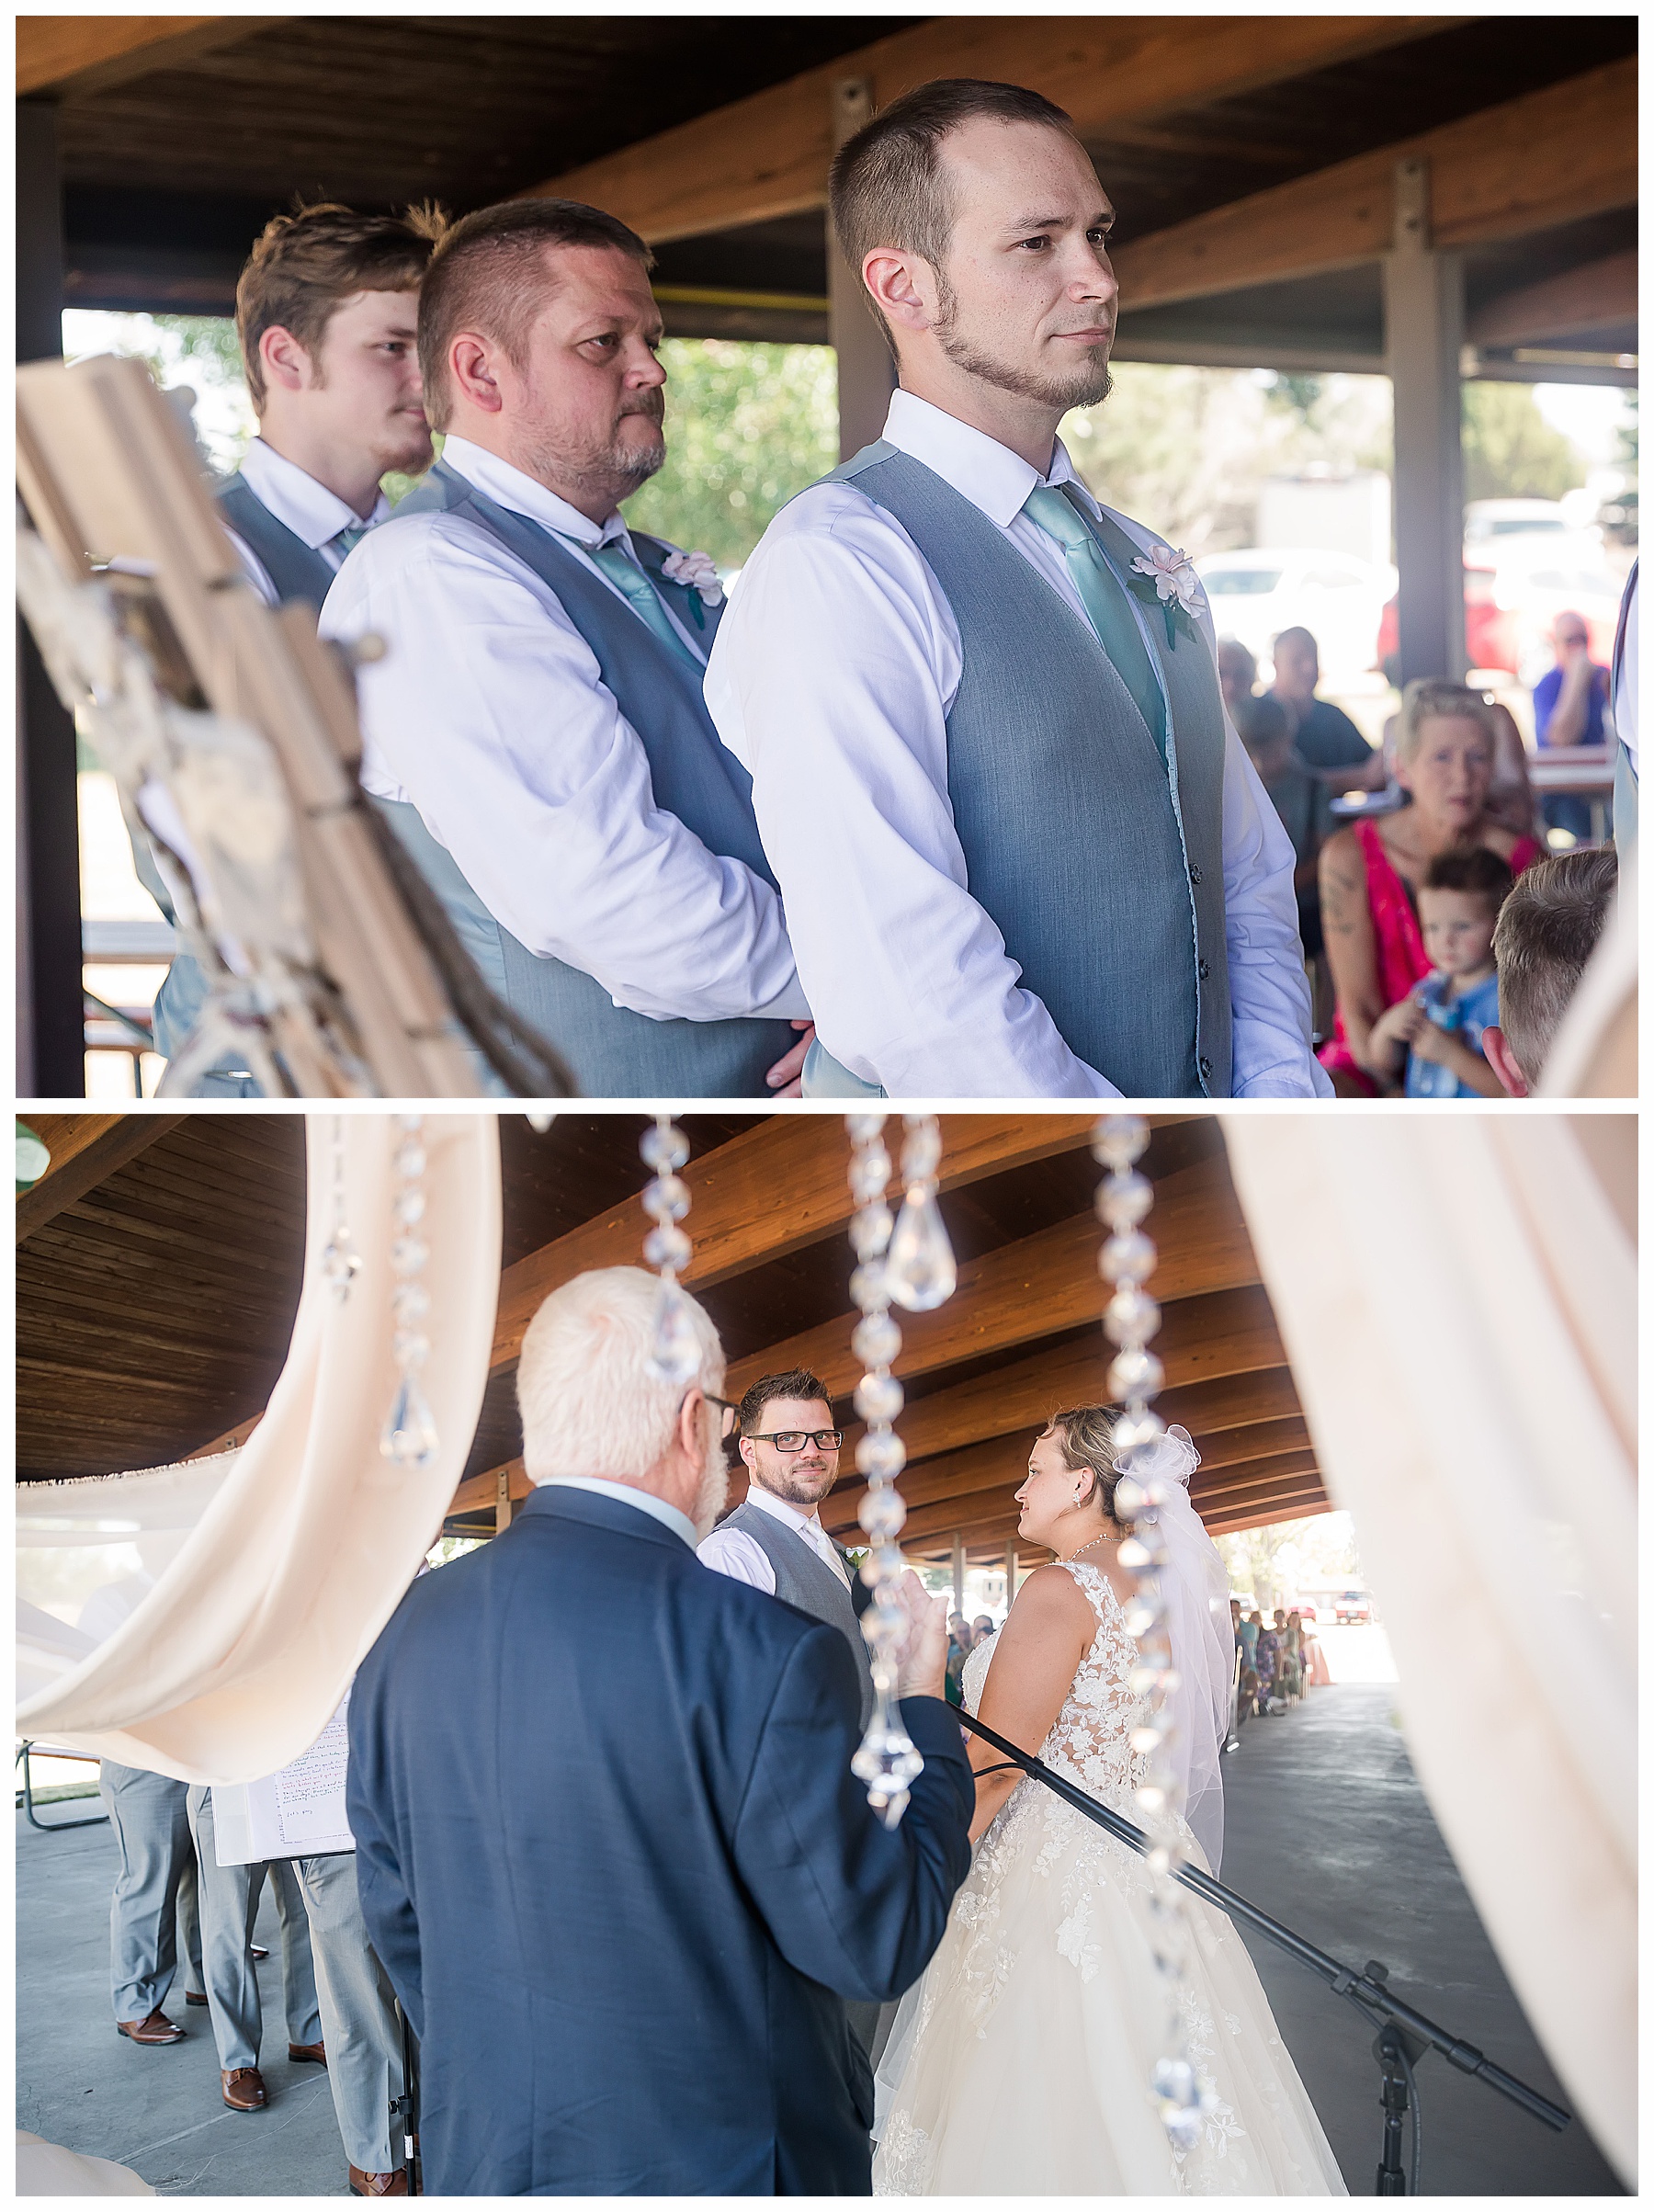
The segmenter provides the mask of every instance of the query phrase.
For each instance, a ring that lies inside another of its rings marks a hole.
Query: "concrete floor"
[[[1501,1973],[1412,1775],[1385,1687],[1353,1684],[1318,1692],[1289,1716],[1246,1725],[1240,1752],[1224,1762],[1229,1827],[1223,1877],[1237,1890],[1354,1967],[1382,1958],[1399,1993],[1542,2093],[1567,2104]],[[108,1994],[108,1904],[115,1855],[107,1824],[49,1838],[17,1820],[17,2124],[54,2142],[130,2164],[164,2195],[345,2195],[345,2160],[323,2074],[286,2061],[278,1955],[258,1968],[266,2005],[267,2109],[233,2116],[219,2101],[217,2061],[204,2010],[184,2007],[179,1983],[166,2010],[189,2031],[184,2045],[145,2051],[114,2035]],[[1532,2196],[1622,2194],[1579,2121],[1558,2137],[1433,2055],[1421,2067],[1426,2194]],[[1376,2068],[1365,2023],[1313,1976],[1257,1936],[1247,1940],[1279,2024],[1354,2195],[1371,2195],[1380,2138]],[[266,1895],[259,1938],[276,1947],[273,1911]]]
[[[1244,1725],[1240,1750],[1225,1760],[1226,1841],[1221,1877],[1229,1887],[1358,1971],[1371,1957],[1386,1964],[1395,1993],[1555,2103],[1569,2104],[1533,2036],[1414,1777],[1401,1735],[1391,1720],[1395,1694],[1386,1686],[1349,1684],[1317,1691],[1289,1714]],[[1532,2196],[1624,2194],[1578,2119],[1558,2136],[1433,2052],[1415,2069],[1423,2116],[1423,2194]],[[1372,2195],[1383,2132],[1372,2033],[1355,2010],[1265,1938],[1241,1929],[1276,2018],[1354,2195]]]

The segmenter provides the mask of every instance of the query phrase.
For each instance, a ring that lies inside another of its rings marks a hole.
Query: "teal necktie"
[[[585,546],[582,548],[611,581],[615,583],[640,617],[663,644],[694,667],[697,679],[704,674],[703,664],[676,630],[657,591],[618,539],[596,547]]]
[[[328,542],[337,548],[341,563],[352,550],[368,532],[369,525],[362,522],[346,526],[336,533]]]
[[[1061,487],[1037,486],[1029,495],[1022,510],[1062,548],[1067,568],[1100,643],[1137,704],[1163,760],[1166,756],[1164,706],[1160,686],[1127,592],[1106,560],[1087,521]]]

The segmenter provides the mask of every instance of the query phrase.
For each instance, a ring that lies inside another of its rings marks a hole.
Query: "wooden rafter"
[[[1125,312],[1357,265],[1389,252],[1393,240],[1396,163],[1424,156],[1430,163],[1433,244],[1456,249],[1491,244],[1637,203],[1637,62],[1626,59],[1455,122],[1261,192],[1124,245],[1114,257]]]
[[[1071,115],[1082,138],[1096,140],[1115,126],[1152,121],[1185,108],[1239,96],[1443,29],[1461,18],[1366,16],[1138,17],[985,17],[936,18],[560,176],[537,189],[541,195],[583,200],[616,213],[654,244],[824,207],[831,155],[831,96],[834,84],[867,78],[879,106],[933,78],[968,76],[1014,82],[1044,94]]]
[[[1485,303],[1467,319],[1467,337],[1478,346],[1536,344],[1552,338],[1636,321],[1637,316],[1637,254],[1631,249],[1499,296]]]
[[[17,1196],[16,1239],[20,1243],[178,1126],[185,1117],[165,1112],[119,1115],[29,1116],[27,1123],[47,1145],[51,1159],[44,1176]]]
[[[241,40],[285,18],[243,16],[174,17],[88,15],[62,17],[24,15],[17,17],[17,96],[102,90]]]

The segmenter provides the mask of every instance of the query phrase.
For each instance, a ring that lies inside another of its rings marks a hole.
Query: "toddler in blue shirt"
[[[1501,856],[1484,847],[1440,855],[1429,864],[1417,897],[1421,931],[1433,970],[1412,990],[1410,1014],[1397,1024],[1408,1047],[1405,1088],[1408,1097],[1499,1097],[1503,1088],[1483,1053],[1482,1032],[1499,1022],[1499,989],[1493,953],[1493,936],[1500,910],[1515,879]]]

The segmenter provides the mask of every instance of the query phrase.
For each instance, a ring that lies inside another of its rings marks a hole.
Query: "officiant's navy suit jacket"
[[[886,1830],[848,1767],[859,1736],[857,1671],[841,1631],[703,1566],[676,1534],[627,1503],[570,1488],[532,1493],[508,1532],[414,1585],[357,1674],[351,1699],[348,1807],[366,1923],[421,2044],[421,2142],[430,2194],[868,2194],[870,2081],[848,2032],[844,1999],[889,2000],[917,1979],[941,1938],[951,1898],[967,1871],[973,1787],[957,1725],[941,1701],[908,1699],[901,1711],[925,1764],[901,1826]]]

